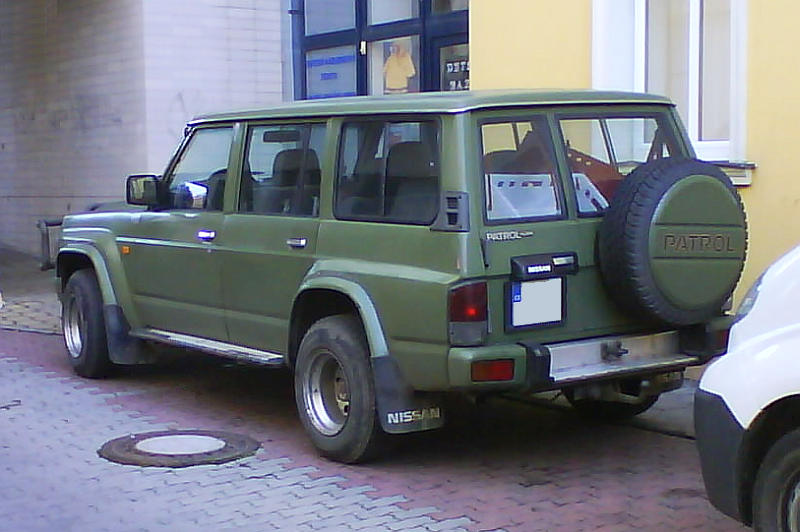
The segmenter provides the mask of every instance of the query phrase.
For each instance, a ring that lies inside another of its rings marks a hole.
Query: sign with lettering
[[[441,90],[446,91],[469,90],[469,72],[470,68],[469,63],[469,59],[466,55],[459,57],[452,57],[442,64],[442,85]]]
[[[310,51],[306,57],[306,68],[307,98],[315,99],[356,95],[356,57],[354,48],[349,46]]]

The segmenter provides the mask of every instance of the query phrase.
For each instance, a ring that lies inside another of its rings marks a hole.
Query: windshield
[[[634,169],[648,161],[681,154],[672,124],[662,112],[637,116],[601,115],[594,113],[590,116],[566,116],[558,118],[559,140],[555,143],[545,116],[534,116],[481,123],[481,129],[486,217],[487,221],[496,223],[558,218],[563,217],[564,209],[556,156],[557,152],[566,160],[570,173],[570,193],[575,193],[579,216],[601,215],[608,207],[620,182]]]

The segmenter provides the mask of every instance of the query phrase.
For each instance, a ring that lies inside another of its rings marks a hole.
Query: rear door
[[[239,199],[236,211],[226,217],[223,230],[222,280],[230,337],[240,344],[259,349],[281,353],[286,349],[289,322],[293,299],[302,280],[312,264],[317,242],[319,219],[321,169],[320,162],[323,158],[326,123],[249,124],[245,134],[246,141],[242,165]]]
[[[681,149],[672,133],[674,125],[668,112],[651,108],[637,113],[620,112],[604,109],[530,113],[491,113],[478,120],[484,189],[483,236],[489,282],[489,301],[492,311],[491,338],[504,341],[514,340],[553,341],[631,331],[647,325],[621,313],[610,299],[604,287],[596,260],[596,236],[598,227],[620,181],[634,168],[649,158],[665,156]]]

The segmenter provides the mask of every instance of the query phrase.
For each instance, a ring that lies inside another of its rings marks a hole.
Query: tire
[[[112,366],[108,353],[102,297],[94,272],[84,268],[72,274],[66,284],[62,299],[62,329],[69,362],[76,374],[88,378],[100,378],[108,375]]]
[[[658,394],[647,396],[636,402],[625,402],[607,401],[592,399],[575,399],[574,393],[573,389],[568,388],[563,390],[564,395],[570,404],[580,416],[590,420],[609,421],[617,421],[626,419],[635,416],[644,412],[654,405],[660,396]],[[628,384],[638,387],[639,382],[628,381],[624,383],[622,393],[624,393],[624,386]]]
[[[299,347],[295,368],[295,396],[300,419],[313,444],[321,455],[336,461],[346,463],[359,463],[374,457],[378,452],[384,436],[377,416],[373,376],[369,359],[369,351],[361,323],[356,317],[348,315],[337,315],[321,319],[309,328]]]
[[[607,290],[620,307],[632,315],[673,326],[681,326],[701,323],[717,315],[737,284],[744,264],[747,244],[747,226],[741,199],[726,174],[713,165],[693,159],[667,158],[652,161],[638,167],[621,182],[598,230],[598,261]]]
[[[763,532],[792,531],[800,530],[800,430],[795,430],[781,437],[768,451],[758,470],[753,488],[753,526],[756,531]]]

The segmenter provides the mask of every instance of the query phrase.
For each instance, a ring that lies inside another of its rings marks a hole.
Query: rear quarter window
[[[427,225],[432,223],[438,212],[439,200],[439,127],[435,121],[391,121],[371,120],[344,123],[342,132],[336,183],[334,213],[340,219]]]

